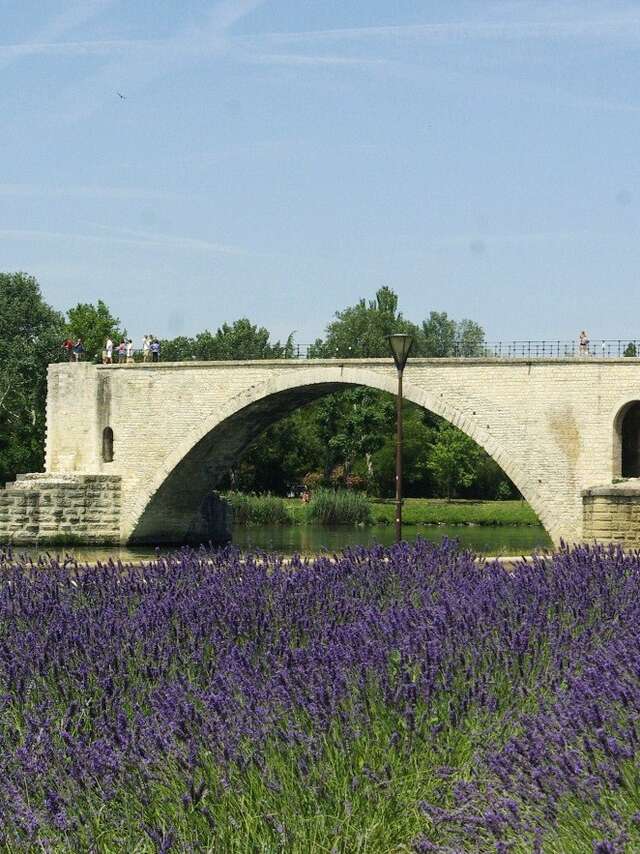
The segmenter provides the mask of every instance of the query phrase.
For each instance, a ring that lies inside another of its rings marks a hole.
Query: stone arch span
[[[287,371],[237,394],[222,407],[195,425],[171,451],[165,461],[144,488],[140,488],[135,501],[124,514],[122,529],[123,538],[132,543],[178,542],[197,537],[200,508],[205,497],[216,485],[222,475],[263,430],[300,407],[348,387],[364,386],[395,394],[397,389],[395,376],[361,368],[339,365],[335,367],[311,367],[307,370]],[[494,435],[482,425],[482,414],[471,416],[450,405],[442,395],[436,395],[412,383],[409,375],[405,374],[403,398],[441,417],[464,432],[487,452],[511,479],[534,510],[552,538],[558,539],[550,513],[534,479],[508,454]]]

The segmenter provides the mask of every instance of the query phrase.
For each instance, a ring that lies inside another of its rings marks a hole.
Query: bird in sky
[[[117,95],[118,95],[120,99],[125,100],[126,98],[126,96],[121,93],[122,92],[117,91]]]

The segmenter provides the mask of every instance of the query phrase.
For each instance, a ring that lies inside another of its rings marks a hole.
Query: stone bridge
[[[48,375],[46,473],[24,475],[0,492],[0,539],[17,543],[68,538],[88,542],[155,543],[205,540],[212,530],[206,500],[222,475],[266,427],[307,403],[347,387],[366,386],[395,394],[397,373],[390,359],[357,359],[138,364],[125,365],[51,364]],[[406,399],[448,420],[484,448],[519,488],[555,542],[599,538],[635,543],[640,526],[638,491],[633,480],[615,484],[622,476],[640,475],[640,359],[415,359],[409,360],[403,380]]]

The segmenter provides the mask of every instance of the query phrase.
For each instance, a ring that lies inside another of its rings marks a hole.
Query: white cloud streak
[[[187,27],[171,39],[137,40],[55,41],[57,37],[105,10],[115,0],[95,0],[75,6],[42,30],[32,42],[19,45],[0,45],[0,67],[13,59],[40,52],[49,55],[73,56],[96,55],[107,60],[100,70],[62,93],[57,104],[55,121],[74,122],[90,116],[116,91],[139,92],[155,79],[189,63],[219,57],[245,64],[315,69],[373,70],[386,67],[401,72],[402,60],[361,55],[363,46],[374,45],[386,48],[406,44],[455,45],[470,42],[537,42],[560,41],[589,44],[640,44],[640,10],[637,6],[601,3],[593,5],[567,0],[561,5],[541,1],[487,3],[480,19],[393,26],[372,26],[232,37],[228,30],[267,0],[223,0],[212,7],[199,24]],[[556,92],[552,94],[541,92],[542,97],[570,107],[635,112],[639,109],[634,105]],[[360,48],[358,55],[350,51]]]
[[[61,98],[60,116],[69,122],[85,119],[99,109],[106,97],[112,97],[115,91],[138,91],[153,81],[199,58],[225,54],[229,49],[228,29],[267,0],[224,0],[212,7],[200,24],[186,27],[173,38],[166,40],[126,42],[133,52],[126,63],[115,57],[104,65],[99,71],[68,90]]]
[[[195,251],[229,255],[246,255],[245,251],[238,247],[217,243],[195,238],[160,234],[124,229],[111,229],[104,226],[105,230],[116,231],[116,235],[94,235],[78,233],[28,229],[0,229],[0,240],[40,241],[44,240],[62,243],[76,242],[115,246],[127,246],[135,248],[191,251]]]
[[[277,33],[243,37],[243,41],[253,41],[258,44],[291,45],[344,42],[401,41],[425,42],[438,44],[461,43],[472,41],[518,41],[579,40],[594,42],[617,40],[634,42],[640,40],[640,10],[628,13],[589,19],[571,19],[512,21],[462,21],[439,23],[351,28]]]
[[[0,197],[11,198],[46,198],[107,199],[128,201],[132,200],[151,201],[175,200],[187,198],[193,199],[193,194],[184,194],[138,187],[96,186],[69,185],[65,186],[52,186],[31,184],[5,183],[0,185]]]
[[[340,66],[371,68],[390,65],[390,61],[383,59],[372,59],[331,55],[327,56],[296,54],[262,54],[252,55],[248,54],[242,57],[244,61],[254,64],[323,67]]]
[[[640,9],[631,7],[589,17],[579,14],[585,8],[579,4],[549,7],[544,4],[508,4],[512,11],[518,9],[532,15],[552,8],[559,14],[523,20],[466,20],[405,25],[341,28],[310,31],[278,32],[230,37],[227,30],[267,0],[225,0],[212,8],[202,25],[189,27],[173,39],[143,40],[91,40],[57,41],[60,36],[104,11],[115,0],[96,0],[73,7],[44,28],[28,43],[0,45],[0,62],[34,54],[69,56],[133,54],[152,54],[158,59],[205,55],[251,47],[259,51],[277,46],[346,43],[414,42],[436,44],[464,43],[470,41],[580,41],[596,43],[618,41],[627,43],[640,41]],[[263,53],[253,57],[241,51],[238,58],[250,61],[296,64],[359,64],[367,61],[331,56],[327,57]]]
[[[111,56],[115,54],[124,54],[156,48],[164,42],[151,40],[87,40],[89,41],[34,42],[14,44],[0,44],[0,62],[4,59],[19,59],[30,55],[71,56]]]
[[[105,11],[113,4],[115,0],[80,0],[52,19],[36,32],[31,39],[24,43],[16,45],[0,45],[0,68],[6,67],[15,59],[28,55],[41,53],[41,46],[54,43],[67,33],[85,24]]]

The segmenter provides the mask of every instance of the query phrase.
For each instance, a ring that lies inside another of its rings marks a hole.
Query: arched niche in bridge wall
[[[103,430],[102,437],[102,458],[103,462],[112,462],[114,458],[114,437],[113,430],[110,426],[106,426]]]
[[[179,542],[188,537],[192,519],[199,516],[199,506],[222,476],[264,430],[297,409],[322,397],[351,387],[364,386],[395,395],[397,389],[395,377],[362,369],[341,367],[335,368],[319,368],[302,377],[291,372],[250,388],[230,400],[226,406],[198,424],[173,451],[144,494],[143,490],[123,522],[130,543]],[[443,418],[471,438],[495,460],[531,505],[550,535],[554,538],[554,521],[534,479],[498,445],[482,420],[453,408],[442,395],[433,394],[405,379],[404,392],[405,399]]]
[[[640,400],[629,402],[623,406],[616,417],[614,424],[614,445],[613,476],[633,478],[640,477]]]

